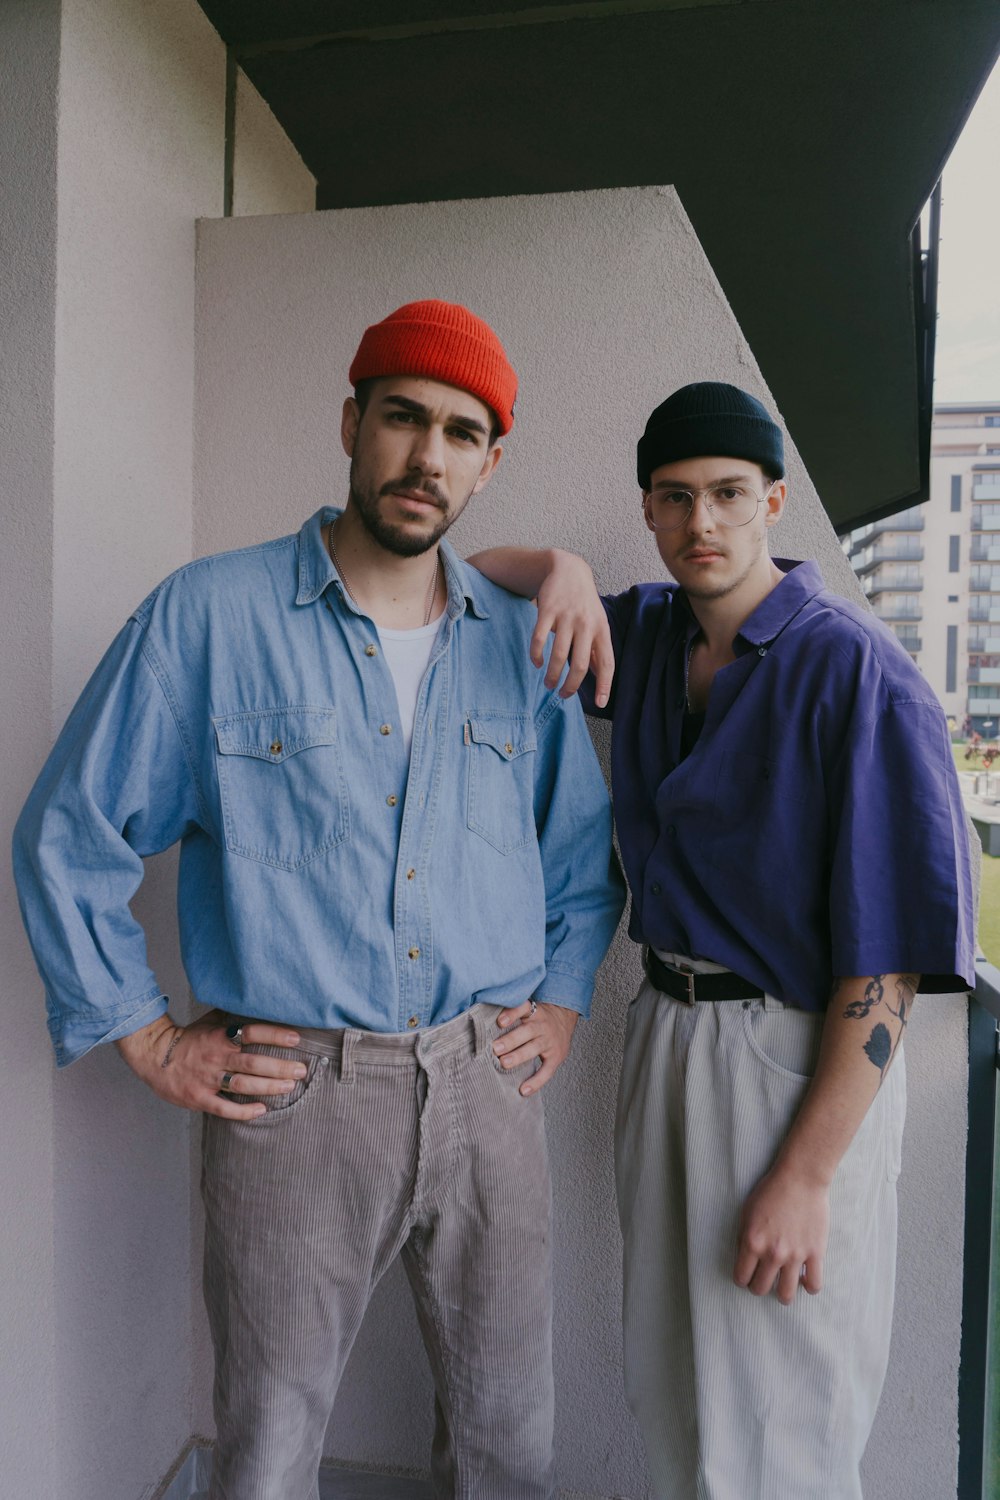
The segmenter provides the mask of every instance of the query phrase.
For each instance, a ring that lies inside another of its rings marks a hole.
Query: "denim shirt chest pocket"
[[[228,852],[286,870],[295,870],[344,841],[350,833],[350,814],[345,775],[337,740],[337,715],[334,709],[305,706],[280,706],[214,717],[217,768],[225,843]]]
[[[530,716],[507,712],[483,712],[466,717],[464,733],[467,767],[467,808],[468,828],[504,855],[535,843],[534,797],[535,755],[537,743],[534,725]]]

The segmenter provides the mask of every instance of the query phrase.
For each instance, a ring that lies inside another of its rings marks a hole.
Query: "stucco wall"
[[[191,556],[195,228],[197,216],[221,214],[224,176],[225,48],[194,0],[39,0],[0,7],[0,161],[5,278],[0,294],[5,419],[0,426],[0,470],[4,477],[1,625],[8,730],[2,813],[6,834],[66,712],[113,634],[158,579]],[[192,1431],[191,1119],[156,1102],[108,1049],[100,1049],[55,1081],[39,985],[20,929],[6,861],[3,866],[4,1021],[0,1073],[5,1148],[2,1157],[3,1358],[0,1364],[0,1438],[4,1493],[26,1500],[134,1500],[152,1491]],[[239,149],[244,192],[262,209],[302,202],[303,169],[273,119],[258,112]],[[174,858],[153,861],[135,909],[147,928],[153,964],[183,1013],[187,1002],[173,919]],[[253,110],[252,91],[241,94],[240,111]]]
[[[202,223],[199,235],[194,549],[198,555],[292,530],[320,503],[346,495],[346,467],[337,432],[348,366],[363,327],[406,299],[434,295],[465,302],[496,325],[521,376],[517,423],[498,475],[452,534],[463,552],[500,541],[559,542],[589,556],[602,586],[612,591],[659,572],[653,541],[639,522],[633,446],[650,408],[674,386],[699,378],[731,380],[770,400],[762,379],[672,188],[653,188],[323,213],[309,216]],[[621,934],[604,968],[590,1025],[581,1028],[571,1061],[546,1093],[556,1190],[558,1454],[561,1484],[574,1491],[639,1498],[646,1490],[638,1437],[619,1396],[619,1243],[613,1208],[611,1130],[624,1010],[638,975],[637,952]],[[954,1494],[965,1108],[965,1034],[962,1001],[929,1000],[918,1007],[910,1038],[911,1118],[904,1171],[897,1333],[886,1395],[866,1464],[879,1500]],[[379,1290],[352,1359],[326,1440],[329,1454],[380,1464],[424,1465],[429,1441],[431,1394],[403,1276],[392,1273]],[[791,504],[773,539],[776,552],[819,558],[831,587],[858,598],[858,587],[792,444],[789,465]]]
[[[238,216],[281,213],[310,212],[315,206],[315,181],[265,102],[241,69],[237,69],[232,212]]]
[[[3,522],[0,571],[0,697],[5,705],[4,774],[0,788],[0,840],[7,851],[14,820],[49,740],[51,706],[49,653],[52,597],[51,532],[53,361],[56,219],[55,189],[59,11],[56,0],[13,0],[0,8],[0,57],[4,62],[4,84],[0,91],[0,242],[5,272],[0,279],[0,500]],[[36,1414],[54,1411],[57,1335],[53,1298],[53,1170],[52,1069],[37,981],[18,917],[8,858],[0,862],[0,949],[4,956],[0,986],[0,1137],[4,1142],[0,1158],[0,1326],[4,1351],[0,1360],[0,1452],[3,1456],[3,1484],[10,1494],[40,1500],[55,1493],[56,1456],[51,1444],[39,1445]]]

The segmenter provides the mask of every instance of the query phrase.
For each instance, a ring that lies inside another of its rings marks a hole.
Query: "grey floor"
[[[418,1479],[362,1473],[323,1466],[320,1471],[319,1500],[433,1500],[430,1484]],[[157,1500],[207,1500],[211,1460],[210,1450],[199,1447],[189,1452],[169,1484],[161,1490]]]

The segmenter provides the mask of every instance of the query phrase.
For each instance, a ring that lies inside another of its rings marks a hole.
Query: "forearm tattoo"
[[[919,982],[919,976],[912,974],[900,974],[895,978],[896,1002],[895,1008],[885,994],[884,973],[869,977],[862,997],[849,1002],[843,1013],[846,1019],[865,1019],[874,1008],[884,1003],[887,1013],[900,1023],[895,1041],[889,1028],[883,1021],[876,1021],[862,1049],[873,1065],[878,1068],[883,1079],[900,1045]],[[833,997],[842,988],[843,980],[836,980],[833,987]]]
[[[868,981],[862,998],[851,1001],[844,1012],[845,1018],[856,1019],[862,1019],[866,1017],[873,1007],[881,1003],[884,997],[884,975],[878,974],[870,977]]]

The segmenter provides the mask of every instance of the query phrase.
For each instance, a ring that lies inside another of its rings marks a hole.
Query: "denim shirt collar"
[[[345,606],[354,613],[360,613],[333,564],[322,535],[322,528],[336,520],[343,513],[340,508],[324,506],[308,519],[299,532],[298,590],[295,601],[297,605],[311,604],[321,597],[331,584],[337,586]],[[440,553],[444,567],[448,594],[447,613],[452,620],[465,613],[467,605],[475,617],[482,619],[490,618],[485,603],[485,585],[481,575],[461,560],[447,539],[441,539]]]
[[[735,639],[734,646],[737,656],[752,646],[760,646],[773,642],[803,607],[826,587],[818,565],[814,560],[800,561],[792,559],[772,558],[773,562],[785,575],[741,625]],[[701,628],[683,591],[679,588],[675,599],[683,605],[686,641],[688,645]]]

